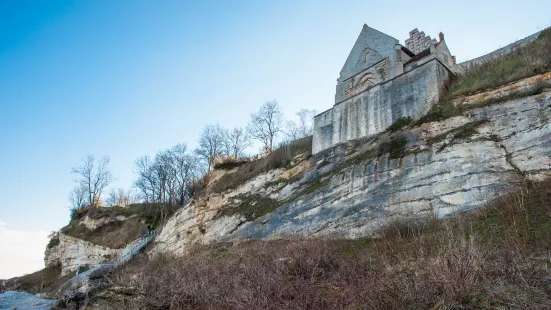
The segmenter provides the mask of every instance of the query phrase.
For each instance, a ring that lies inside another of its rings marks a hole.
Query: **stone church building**
[[[451,54],[444,40],[444,35],[440,33],[438,42],[415,29],[409,33],[410,38],[406,40],[406,46],[402,46],[397,39],[364,25],[341,71],[337,82],[334,107],[316,116],[314,122],[313,154],[343,142],[382,132],[398,119],[404,117],[418,118],[427,113],[431,106],[436,103],[443,90],[449,82],[452,75],[451,67],[455,65],[455,58]]]

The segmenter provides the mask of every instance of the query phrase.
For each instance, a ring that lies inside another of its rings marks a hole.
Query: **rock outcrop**
[[[89,266],[88,267],[108,261],[119,257],[124,249],[113,249],[93,244],[89,242],[60,233],[57,233],[51,240],[45,252],[45,262],[46,266],[61,264],[62,268],[62,275],[66,275],[79,269],[80,266]]]
[[[17,309],[40,310],[48,310],[53,309],[58,304],[58,300],[50,300],[42,298],[38,295],[34,295],[24,292],[8,291],[0,295],[0,309]]]
[[[221,193],[211,193],[202,199],[193,201],[175,214],[157,237],[153,253],[166,252],[183,255],[191,245],[228,241],[237,242],[249,239],[264,239],[312,237],[357,238],[376,235],[378,230],[391,221],[401,218],[437,216],[441,218],[457,212],[477,208],[513,187],[524,179],[538,180],[551,176],[551,91],[545,91],[518,99],[499,102],[495,100],[486,104],[468,98],[456,104],[474,104],[464,112],[444,120],[427,123],[397,132],[387,132],[358,141],[341,144],[307,159],[298,160],[293,169],[302,165],[299,177],[287,178],[285,169],[278,169],[258,176],[234,189]],[[258,206],[259,215],[239,213],[245,204],[250,210]],[[506,100],[508,92],[505,88],[499,97]]]

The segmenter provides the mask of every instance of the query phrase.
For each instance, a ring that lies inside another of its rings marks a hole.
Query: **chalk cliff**
[[[400,218],[437,216],[441,218],[458,211],[464,211],[479,207],[507,190],[524,178],[536,180],[551,176],[551,92],[548,87],[535,95],[531,90],[545,83],[550,84],[551,76],[547,74],[521,81],[484,94],[456,99],[455,104],[464,106],[463,112],[444,120],[413,125],[397,131],[387,131],[381,134],[341,144],[312,156],[300,155],[294,159],[289,170],[277,169],[258,176],[231,190],[220,192],[210,191],[205,197],[195,200],[176,213],[165,226],[157,238],[153,253],[166,252],[183,255],[191,245],[228,241],[237,242],[249,239],[299,238],[308,237],[355,238],[376,235],[378,230],[390,221]],[[222,175],[236,173],[236,168],[229,171],[217,171],[212,183],[216,183]],[[512,93],[518,97],[519,91],[526,92],[526,96],[508,101]],[[484,103],[480,98],[493,99]],[[239,210],[250,210],[246,214]]]
[[[51,240],[45,252],[45,265],[50,266],[58,264],[61,264],[62,270],[62,275],[66,275],[79,269],[79,267],[88,267],[111,260],[118,257],[123,250],[124,249],[112,249],[107,247],[96,245],[86,241],[60,233],[57,233]]]

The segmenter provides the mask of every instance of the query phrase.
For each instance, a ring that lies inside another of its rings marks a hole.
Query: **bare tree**
[[[176,204],[183,205],[188,201],[195,189],[190,188],[193,180],[198,179],[203,172],[198,155],[188,152],[186,144],[179,144],[167,150],[158,153],[153,160],[146,156],[137,159],[135,165],[138,176],[135,186],[140,193],[143,201],[170,204]]]
[[[149,156],[143,156],[138,158],[135,162],[135,171],[138,175],[138,178],[135,184],[136,187],[141,194],[141,197],[144,202],[151,202],[155,201],[157,185],[157,181],[153,173],[152,165],[153,165],[152,161]]]
[[[198,158],[187,152],[187,144],[178,144],[170,149],[169,152],[171,159],[171,171],[173,182],[175,186],[175,195],[176,203],[181,205],[185,204],[189,195],[188,187],[192,179],[197,178],[199,173],[198,164]]]
[[[209,172],[213,167],[215,158],[221,154],[223,150],[223,140],[224,130],[218,125],[209,125],[203,128],[203,130],[199,139],[199,145],[196,151],[196,153],[202,157],[207,163]]]
[[[70,202],[71,206],[71,213],[86,206],[87,197],[88,193],[86,188],[81,185],[83,184],[77,184],[73,190],[70,193],[68,198]]]
[[[283,117],[281,109],[276,100],[271,100],[263,104],[258,112],[251,115],[251,119],[247,127],[249,134],[254,138],[262,142],[266,150],[272,152],[275,138],[283,131]]]
[[[133,203],[134,201],[133,197],[130,191],[126,191],[121,188],[117,188],[119,189],[111,189],[108,196],[106,200],[106,205],[111,206],[115,206],[126,207]]]
[[[298,139],[301,138],[301,131],[299,127],[295,121],[290,120],[285,123],[284,135],[284,139],[283,144],[288,144],[293,141]]]
[[[224,130],[223,140],[224,150],[224,154],[228,157],[237,158],[243,156],[245,149],[251,145],[250,138],[247,133],[243,128],[235,128],[232,130]]]
[[[309,136],[313,134],[313,120],[316,113],[315,110],[302,109],[296,113],[299,119],[298,123],[294,121],[287,121],[285,125],[284,133],[285,139],[284,144],[287,144],[295,140],[303,138]]]
[[[88,204],[92,206],[98,206],[102,194],[105,188],[115,180],[111,173],[109,171],[107,167],[110,161],[109,157],[106,156],[99,160],[95,160],[94,156],[90,155],[83,159],[83,164],[84,165],[72,168],[72,173],[78,174],[79,178],[75,180],[78,184],[80,186],[86,189],[88,197]]]
[[[299,117],[298,130],[299,134],[299,138],[301,138],[309,136],[313,134],[313,129],[314,117],[317,113],[317,111],[315,110],[301,109],[300,111],[295,114]]]

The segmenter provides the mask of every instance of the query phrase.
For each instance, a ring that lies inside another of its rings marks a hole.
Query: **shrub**
[[[403,117],[401,118],[400,118],[390,126],[387,130],[391,132],[395,132],[403,128],[408,126],[413,123],[413,119],[410,117]]]
[[[15,291],[24,291],[32,294],[43,293],[47,294],[49,296],[54,296],[61,284],[62,284],[72,276],[68,275],[61,278],[61,264],[47,266],[47,267],[39,271],[19,277],[10,279],[5,281],[5,285],[7,289]]]
[[[406,147],[409,140],[405,137],[401,136],[393,138],[389,141],[382,142],[378,147],[377,156],[381,156],[386,153],[389,153],[389,158],[394,159],[404,157],[406,154]]]
[[[218,217],[227,216],[231,216],[235,214],[239,214],[245,217],[247,221],[253,221],[262,216],[269,213],[273,212],[277,208],[279,204],[274,200],[268,197],[265,197],[261,195],[249,195],[244,198],[237,206],[231,207],[224,207],[218,215]]]

